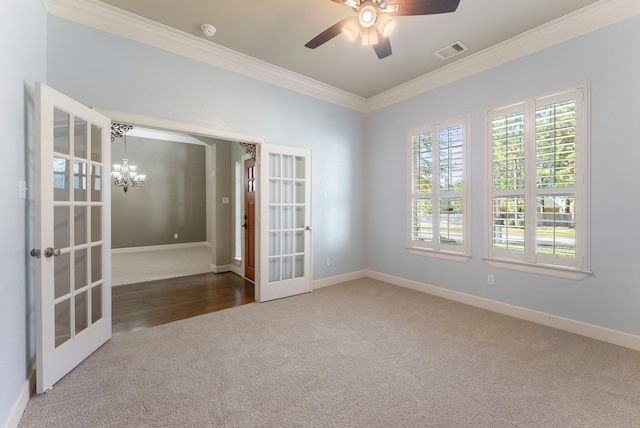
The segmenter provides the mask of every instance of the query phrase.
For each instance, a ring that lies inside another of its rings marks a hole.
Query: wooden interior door
[[[255,160],[250,158],[244,161],[244,189],[245,211],[244,220],[245,236],[244,255],[245,277],[251,280],[255,281],[255,201],[256,179],[256,173]]]
[[[36,258],[36,389],[42,394],[111,337],[110,188],[107,172],[110,162],[110,119],[42,84],[36,87],[36,123],[37,127],[36,174],[36,247],[30,254]]]

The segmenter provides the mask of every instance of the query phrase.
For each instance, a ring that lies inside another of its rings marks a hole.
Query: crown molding
[[[351,109],[362,112],[366,109],[366,99],[318,81],[196,37],[96,0],[47,0],[50,14],[177,54],[187,57],[247,76]]]
[[[375,111],[489,69],[536,52],[631,17],[640,14],[640,0],[601,0],[591,5],[564,16],[462,59],[367,99],[367,105],[366,112]]]
[[[227,48],[209,42],[96,0],[41,0],[50,14],[206,63],[360,112],[372,112],[489,69],[631,17],[640,14],[640,0],[602,0],[474,54],[369,98],[361,97]]]

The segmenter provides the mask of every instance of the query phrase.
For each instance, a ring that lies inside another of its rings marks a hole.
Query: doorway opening
[[[241,240],[242,248],[239,252],[236,248],[234,216],[236,217],[234,166],[236,160],[244,161],[247,152],[239,143],[260,144],[262,138],[230,133],[188,124],[113,112],[102,112],[114,122],[130,124],[136,129],[169,135],[171,140],[183,138],[182,143],[197,145],[203,154],[199,160],[204,162],[204,216],[201,238],[172,245],[166,239],[158,244],[136,249],[118,248],[114,240],[113,261],[114,283],[113,294],[113,330],[116,334],[250,302],[255,301],[255,288],[253,283],[245,280],[245,239]],[[178,275],[193,274],[179,278],[153,278],[153,271],[163,270],[152,267],[155,258],[164,269],[168,263],[160,261],[165,254],[170,254],[173,262],[182,257],[192,261],[194,254],[205,255],[204,263],[196,264],[195,271],[176,269]],[[151,271],[152,275],[145,281],[144,275],[138,275],[139,280],[133,285],[120,285],[126,283],[117,280],[118,260],[124,254],[130,260],[142,255],[152,261],[145,267],[144,262],[137,265],[144,271]],[[144,168],[148,177],[144,188],[132,190],[140,192],[150,191],[151,183],[159,178],[149,171],[148,157],[143,154],[139,158],[140,168]],[[141,302],[160,301],[172,315],[168,317],[160,316],[158,308],[131,305],[136,301]],[[192,189],[179,182],[194,179],[181,177],[165,187],[164,192],[168,194],[171,186],[178,184],[176,192],[190,193]],[[120,220],[114,206],[112,221],[115,236]],[[128,150],[133,160],[133,143],[129,141]],[[163,234],[173,236],[173,231],[163,230]],[[176,232],[175,236],[180,237],[182,233]],[[118,159],[114,152],[114,162]],[[178,199],[176,203],[185,202]]]

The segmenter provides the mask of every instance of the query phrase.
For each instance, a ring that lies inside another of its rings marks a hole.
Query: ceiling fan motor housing
[[[358,19],[360,24],[363,28],[367,28],[371,27],[375,24],[377,16],[379,12],[378,6],[371,1],[368,0],[360,4],[359,13]]]

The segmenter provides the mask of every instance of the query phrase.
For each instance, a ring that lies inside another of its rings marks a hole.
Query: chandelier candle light
[[[126,152],[127,144],[126,137],[126,133],[133,128],[133,126],[113,123],[112,126],[112,131],[111,140],[114,142],[115,138],[124,137],[124,157],[121,164],[114,164],[112,174],[112,184],[123,188],[124,192],[126,193],[130,187],[141,187],[145,185],[146,175],[137,173],[137,166],[128,164],[128,160]]]

